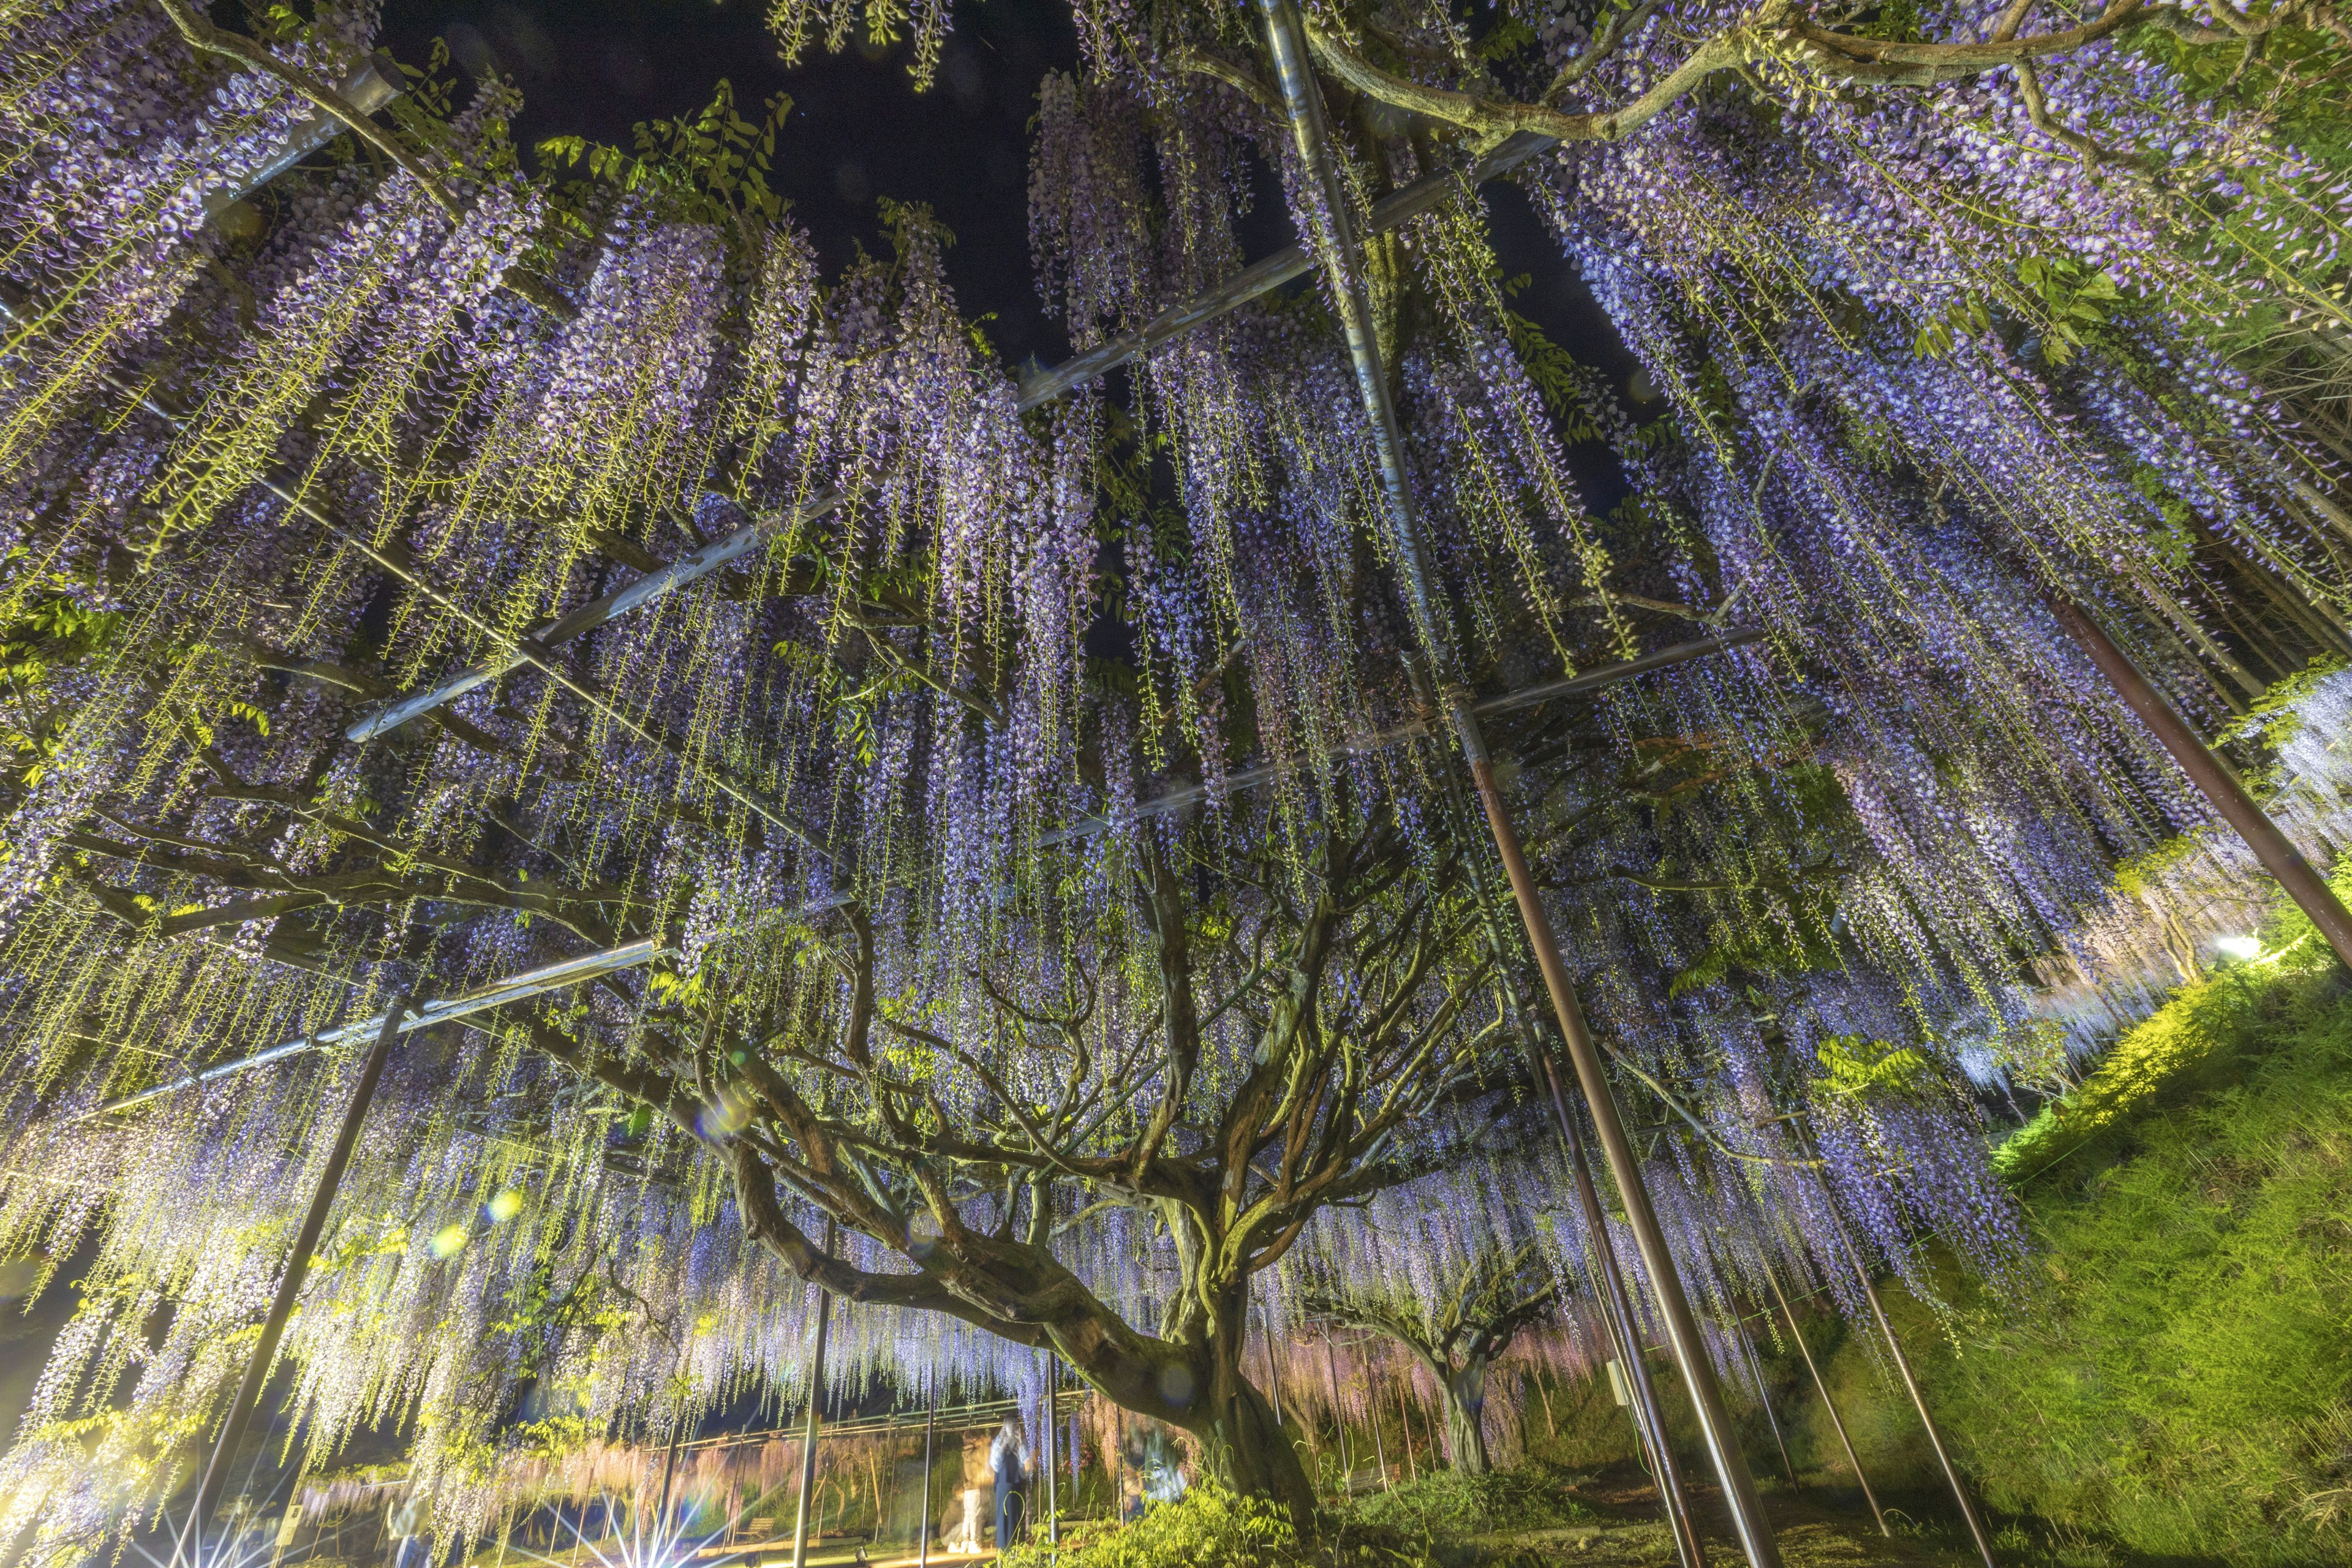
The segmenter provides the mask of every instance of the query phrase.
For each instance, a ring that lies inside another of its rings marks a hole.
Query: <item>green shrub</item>
[[[1181,1500],[1150,1505],[1139,1519],[1121,1525],[1065,1530],[1059,1560],[1069,1568],[1274,1568],[1304,1562],[1298,1532],[1283,1511],[1271,1503],[1243,1497],[1210,1483],[1192,1487]],[[1004,1553],[1003,1568],[1046,1568],[1050,1550],[1039,1535]]]
[[[1518,1468],[1471,1476],[1446,1469],[1360,1498],[1345,1512],[1353,1525],[1390,1531],[1412,1541],[1454,1542],[1480,1534],[1549,1528],[1591,1521],[1591,1512],[1567,1494],[1570,1476],[1533,1461]]]
[[[1177,1501],[1152,1505],[1136,1521],[1064,1526],[1058,1559],[1067,1568],[1425,1568],[1477,1561],[1486,1556],[1468,1539],[1481,1533],[1573,1522],[1590,1516],[1560,1493],[1570,1478],[1548,1466],[1470,1479],[1445,1472],[1368,1497],[1321,1516],[1312,1535],[1302,1534],[1275,1505],[1242,1497],[1212,1484],[1196,1485]],[[1046,1568],[1052,1552],[1042,1540],[1034,1538],[1005,1553],[1003,1568]]]

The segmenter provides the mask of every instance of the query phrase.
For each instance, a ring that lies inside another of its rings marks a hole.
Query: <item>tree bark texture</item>
[[[1483,1427],[1483,1409],[1487,1364],[1485,1357],[1473,1357],[1444,1379],[1448,1461],[1455,1470],[1466,1474],[1485,1474],[1493,1468]]]

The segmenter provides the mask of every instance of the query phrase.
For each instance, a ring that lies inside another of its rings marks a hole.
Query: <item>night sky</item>
[[[1077,68],[1078,45],[1065,0],[966,0],[958,5],[935,85],[919,95],[907,71],[908,47],[830,55],[814,44],[798,68],[786,70],[765,25],[766,0],[387,0],[383,39],[404,62],[421,65],[440,36],[462,68],[504,70],[527,100],[515,136],[526,149],[552,135],[575,134],[628,148],[635,122],[694,112],[708,102],[719,78],[730,79],[746,119],[778,89],[794,98],[771,182],[814,239],[828,274],[836,274],[859,245],[882,247],[876,197],[927,203],[957,237],[946,263],[965,316],[981,319],[1010,365],[1034,354],[1048,364],[1067,354],[1066,336],[1041,308],[1032,282],[1027,234],[1027,155],[1037,87],[1046,70]],[[1487,199],[1505,274],[1531,273],[1534,284],[1515,302],[1560,342],[1622,382],[1633,363],[1515,187],[1488,185]],[[1246,254],[1260,257],[1293,238],[1271,184],[1241,226]],[[1614,462],[1596,449],[1574,454],[1591,506],[1604,514],[1623,492]]]
[[[995,312],[986,330],[1013,363],[1034,353],[1049,363],[1067,353],[1065,334],[1043,313],[1030,281],[1026,195],[1029,131],[1038,83],[1048,69],[1076,69],[1079,53],[1067,6],[1049,0],[992,0],[961,6],[933,87],[918,95],[907,69],[909,48],[829,55],[814,43],[797,69],[786,70],[765,25],[765,0],[389,0],[383,13],[385,42],[404,63],[422,64],[439,35],[462,68],[504,70],[526,97],[515,136],[526,149],[552,135],[575,134],[628,148],[635,122],[691,113],[707,104],[719,78],[730,80],[742,115],[755,121],[771,93],[790,92],[795,106],[779,143],[771,183],[814,239],[828,275],[836,274],[859,245],[882,248],[876,197],[929,204],[957,238],[946,262],[966,317]]]

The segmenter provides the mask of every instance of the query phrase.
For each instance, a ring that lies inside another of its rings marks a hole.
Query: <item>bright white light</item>
[[[2262,952],[2262,945],[2258,940],[2250,936],[2227,936],[2216,939],[2215,947],[2220,952],[2232,958],[2243,961],[2250,961],[2259,957]]]
[[[717,1530],[698,1536],[685,1529],[683,1518],[661,1519],[650,1499],[634,1496],[625,1501],[609,1491],[599,1494],[604,1518],[610,1521],[626,1507],[628,1525],[593,1539],[583,1531],[579,1519],[556,1516],[577,1545],[562,1549],[562,1557],[549,1556],[516,1542],[518,1554],[541,1568],[736,1568],[761,1548],[754,1546],[716,1556],[706,1554],[743,1521],[740,1510]],[[673,1513],[686,1512],[682,1493],[673,1498]],[[779,1542],[761,1543],[772,1551]]]

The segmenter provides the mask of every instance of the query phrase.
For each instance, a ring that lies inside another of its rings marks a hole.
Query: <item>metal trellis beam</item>
[[[341,121],[321,110],[289,129],[287,135],[239,186],[209,193],[203,200],[208,216],[216,219],[226,208],[249,196],[349,130]],[[387,55],[371,54],[340,84],[338,94],[362,115],[374,115],[402,95],[399,67]]]
[[[647,938],[536,968],[407,1010],[400,1023],[397,1033],[414,1032],[541,994],[607,973],[652,963],[674,951],[658,939]],[[131,1109],[184,1089],[372,1036],[383,1027],[387,1015],[381,1013],[311,1035],[299,1037],[257,1053],[226,1061],[131,1094],[112,1099],[80,1115],[80,1121]]]
[[[609,973],[656,963],[676,952],[664,940],[647,937],[521,973],[436,1002],[413,1012],[402,1026],[403,1032],[448,1022]],[[1491,696],[1472,705],[1481,714],[1514,710],[1555,699],[1588,695],[1642,675],[1762,640],[1759,630],[1741,630],[1674,646],[1637,658]],[[80,1115],[86,1119],[136,1107],[180,1090],[362,1037],[383,1022],[381,1015],[268,1047],[106,1102]],[[1207,785],[1185,782],[1138,804],[1132,820],[1149,820],[1181,813],[1202,804],[1212,793]],[[1114,827],[1110,819],[1092,816],[1041,837],[1047,846],[1104,835]],[[1428,726],[1416,722],[1377,732],[1343,748],[1345,752],[1360,752],[1424,735]],[[1223,784],[1226,794],[1256,787],[1290,771],[1283,764],[1265,764],[1231,774]],[[803,916],[825,912],[849,902],[847,896],[837,894],[798,906],[788,913]]]
[[[706,545],[525,635],[522,645],[453,674],[434,686],[400,697],[349,727],[346,738],[357,743],[384,734],[499,677],[535,662],[525,649],[550,650],[685,586],[747,555],[787,524],[817,521],[838,509],[843,498],[837,491],[826,490],[804,505],[779,516],[759,519],[721,540]]]
[[[1480,717],[1512,711],[1564,697],[1586,695],[1643,674],[1765,640],[1765,632],[1745,629],[1673,646],[1628,660],[1613,662],[1579,674],[1510,690],[1472,702],[1469,710]],[[1139,803],[1130,820],[1148,820],[1176,814],[1205,802],[1217,791],[1205,783],[1183,783]],[[1329,754],[1358,754],[1430,734],[1430,725],[1418,720],[1361,736]],[[1223,783],[1223,794],[1254,788],[1296,772],[1303,763],[1263,763],[1228,774]],[[1108,818],[1088,816],[1039,837],[1041,847],[1101,834],[1111,828]]]
[[[1114,368],[1150,353],[1198,326],[1219,318],[1312,270],[1315,259],[1304,245],[1294,245],[1264,258],[1192,299],[1169,308],[1141,328],[1126,331],[1055,366],[1022,378],[1017,407],[1026,411],[1063,395]],[[1366,228],[1372,235],[1390,231],[1436,207],[1451,194],[1510,174],[1536,154],[1559,144],[1555,139],[1523,132],[1510,135],[1465,170],[1440,170],[1382,197],[1371,205]]]

